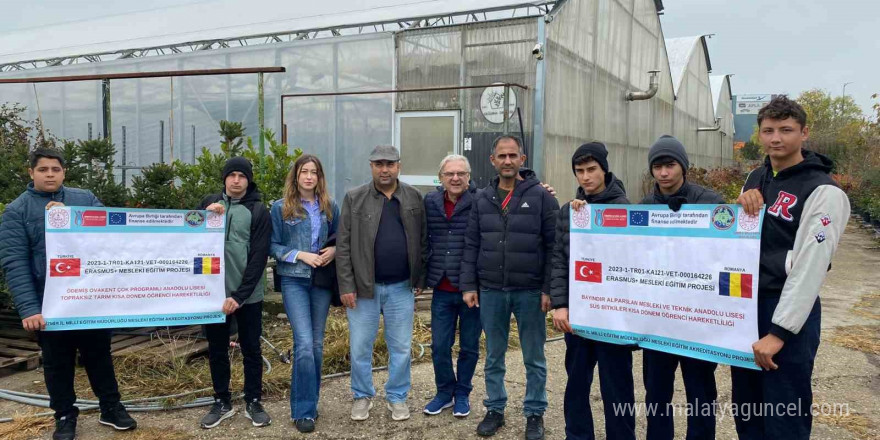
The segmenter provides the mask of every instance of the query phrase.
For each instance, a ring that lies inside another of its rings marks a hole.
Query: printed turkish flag
[[[50,259],[50,277],[75,276],[80,276],[80,268],[81,266],[79,258],[65,258],[61,259]]]
[[[596,283],[602,283],[602,263],[598,262],[593,262],[577,261],[575,264],[575,280]]]

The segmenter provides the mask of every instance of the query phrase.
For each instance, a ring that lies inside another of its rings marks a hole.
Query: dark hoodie
[[[769,158],[765,159],[764,165],[751,172],[743,188],[744,192],[754,188],[760,191],[767,207],[763,218],[758,292],[759,298],[778,296],[780,300],[774,312],[769,332],[785,340],[793,334],[798,333],[811,311],[850,213],[848,198],[829,175],[834,163],[826,156],[802,149],[804,160],[798,164],[783,170],[774,176]]]
[[[245,194],[241,199],[232,199],[223,192],[205,197],[197,209],[203,209],[215,202],[225,205],[226,226],[225,253],[225,280],[227,297],[233,297],[239,305],[256,303],[263,300],[265,288],[263,277],[268,258],[272,228],[270,213],[261,200],[261,195],[255,183],[251,181]]]
[[[570,201],[560,209],[556,222],[555,242],[552,257],[551,301],[553,309],[560,308],[567,308],[569,303],[568,299],[570,247]],[[623,184],[609,171],[605,176],[606,188],[598,194],[592,195],[587,195],[582,188],[578,187],[575,199],[584,200],[589,204],[629,204]]]
[[[725,203],[724,199],[717,193],[707,188],[688,182],[686,179],[680,189],[675,193],[671,195],[666,195],[662,194],[657,184],[655,183],[652,193],[648,194],[641,202],[641,204],[663,204],[672,206],[676,204],[680,207],[681,204],[721,204]],[[673,207],[674,210],[678,210]]]
[[[464,291],[476,291],[479,287],[509,291],[540,288],[543,293],[549,293],[551,268],[550,257],[554,243],[555,223],[559,205],[555,198],[541,186],[533,171],[523,168],[519,173],[523,179],[516,182],[508,207],[507,216],[503,215],[497,189],[500,178],[496,176],[488,187],[476,192],[472,206],[465,239],[465,250],[461,265],[460,288]]]

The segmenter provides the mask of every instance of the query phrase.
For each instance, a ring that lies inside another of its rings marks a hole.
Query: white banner
[[[577,334],[591,339],[620,344],[636,344],[642,347],[737,366],[756,369],[751,345],[757,340],[757,296],[761,217],[746,216],[741,207],[734,205],[685,205],[676,213],[661,205],[589,205],[579,212],[572,211],[570,243],[569,298],[570,321]]]
[[[64,207],[47,210],[45,222],[47,261],[45,290],[42,309],[48,330],[184,325],[223,322],[222,304],[225,298],[224,257],[225,216],[202,211],[155,210],[85,207]]]

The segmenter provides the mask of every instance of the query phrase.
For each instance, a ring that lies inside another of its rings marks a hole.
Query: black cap
[[[606,174],[609,169],[607,158],[608,153],[605,145],[599,142],[591,142],[582,145],[576,150],[572,157],[572,171],[575,172],[575,165],[576,161],[583,161],[583,158],[589,157],[595,160]]]
[[[689,160],[684,146],[679,140],[672,136],[666,135],[662,135],[651,147],[648,154],[649,170],[650,171],[655,161],[663,157],[670,157],[681,165],[684,173],[687,173],[689,166]]]
[[[233,157],[227,160],[224,166],[222,174],[222,181],[225,185],[225,179],[232,173],[238,171],[245,175],[249,183],[254,182],[253,177],[253,171],[251,163],[246,158],[238,156],[240,157]]]

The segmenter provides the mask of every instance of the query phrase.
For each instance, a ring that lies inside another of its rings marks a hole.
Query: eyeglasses
[[[470,172],[445,172],[441,175],[445,178],[451,178],[455,177],[464,178],[468,176]]]

